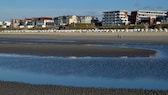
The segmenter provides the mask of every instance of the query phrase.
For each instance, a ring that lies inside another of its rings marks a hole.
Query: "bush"
[[[144,24],[140,25],[130,25],[116,26],[103,26],[97,28],[101,29],[144,29],[148,28],[148,25]]]
[[[94,24],[90,24],[84,23],[86,24],[70,24],[66,26],[66,29],[95,29],[95,25]]]
[[[164,28],[168,28],[168,24],[158,24],[154,27],[158,29]]]

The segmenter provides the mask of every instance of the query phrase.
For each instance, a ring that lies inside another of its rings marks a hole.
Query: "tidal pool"
[[[53,56],[45,57],[25,55],[5,54],[0,54],[0,80],[9,81],[14,81],[27,83],[38,84],[45,84],[60,85],[67,86],[86,87],[119,88],[130,88],[153,89],[159,89],[168,90],[168,52],[168,46],[166,45],[134,44],[120,44],[120,46],[125,47],[143,48],[155,50],[159,53],[155,58],[126,58],[94,57],[51,57]],[[111,46],[115,46],[112,43]]]

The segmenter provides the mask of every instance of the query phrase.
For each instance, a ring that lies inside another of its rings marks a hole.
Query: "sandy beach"
[[[151,55],[155,54],[156,52],[152,50],[140,49],[127,48],[123,48],[104,46],[91,46],[88,44],[95,44],[118,43],[134,43],[157,44],[159,45],[164,44],[168,44],[168,33],[162,32],[153,33],[149,32],[137,32],[133,33],[129,32],[127,33],[0,33],[0,53],[19,54],[33,55],[48,56],[61,56],[65,57],[74,56],[84,57],[88,56],[95,57],[119,57],[123,56],[134,57],[148,57]],[[152,90],[130,89],[117,89],[83,88],[67,87],[59,86],[43,85],[21,84],[23,83],[7,82],[1,81],[0,84],[0,95],[117,95],[131,95],[129,94],[136,95],[140,93],[142,94],[140,95],[164,95],[168,94],[168,92],[166,91]],[[66,42],[44,43],[29,43],[30,40],[52,40],[69,41],[73,41],[71,42]],[[26,43],[19,43],[23,41],[29,41]],[[121,38],[117,38],[120,34]]]
[[[125,43],[138,43],[161,44],[168,44],[168,32],[117,32],[113,33],[0,33],[0,38],[3,39],[7,38],[14,39],[42,39],[59,40],[71,40],[83,42],[88,43],[112,43],[116,42]],[[118,38],[118,36],[120,36],[123,38]]]

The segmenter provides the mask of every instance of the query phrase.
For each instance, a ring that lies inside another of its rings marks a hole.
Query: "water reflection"
[[[74,75],[68,76],[55,76],[47,74],[32,73],[28,72],[24,72],[16,70],[12,70],[0,69],[1,80],[10,81],[14,81],[27,83],[40,84],[48,84],[68,86],[85,87],[93,87],[116,88],[135,88],[152,89],[159,89],[166,90],[168,89],[167,86],[168,85],[167,81],[162,80],[146,79],[137,79],[133,80],[127,79],[114,79],[98,77],[86,77],[72,76]]]

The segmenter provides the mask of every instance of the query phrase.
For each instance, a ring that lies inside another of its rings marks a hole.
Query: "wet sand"
[[[22,83],[10,82],[0,81],[0,95],[167,95],[168,93],[168,91],[156,90],[151,90],[133,89],[119,89],[115,88],[113,89],[89,88],[71,87],[60,86],[46,85],[38,85],[26,84]]]
[[[50,56],[67,57],[73,57],[71,56],[78,57],[150,57],[154,55],[155,55],[156,52],[152,50],[139,49],[127,48],[122,48],[106,46],[94,46],[78,44],[58,44],[13,44],[15,43],[9,44],[10,43],[6,44],[0,44],[0,53],[18,54],[31,55],[46,56]]]

